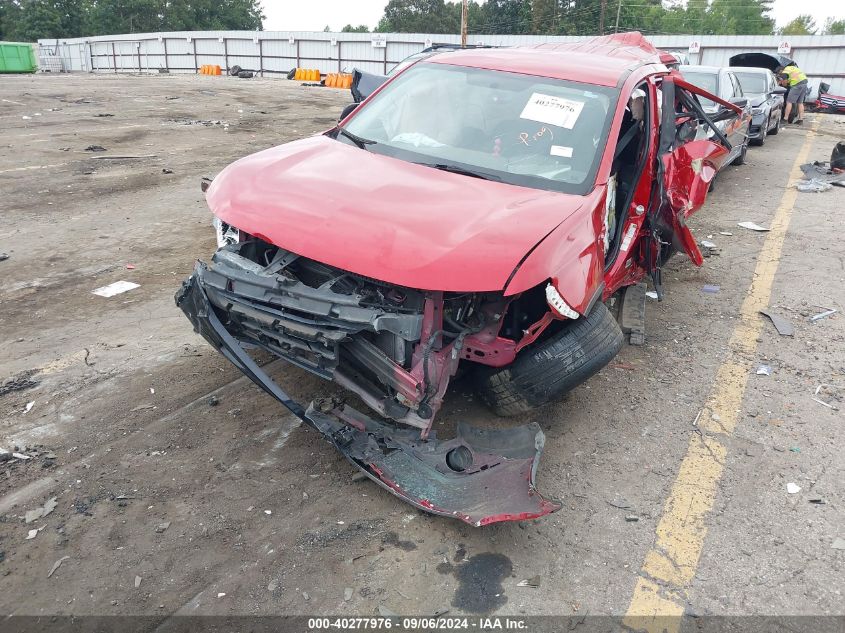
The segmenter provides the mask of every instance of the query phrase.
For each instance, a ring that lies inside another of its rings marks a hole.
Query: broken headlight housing
[[[240,233],[238,229],[224,222],[219,218],[215,216],[212,221],[216,234],[218,248],[228,245],[238,243],[240,238]]]
[[[569,319],[576,319],[580,316],[578,312],[571,308],[556,289],[552,283],[548,283],[545,290],[546,299],[548,304],[556,314]]]

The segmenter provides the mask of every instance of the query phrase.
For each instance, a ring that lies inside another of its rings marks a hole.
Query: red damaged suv
[[[663,63],[673,61],[635,32],[566,44],[523,48],[456,50],[436,53],[398,73],[326,133],[249,155],[224,169],[206,191],[220,246],[209,263],[200,262],[175,299],[199,333],[268,393],[321,433],[373,480],[419,508],[477,525],[539,517],[560,507],[535,489],[535,475],[544,437],[537,423],[486,430],[459,424],[454,439],[438,439],[431,425],[459,366],[469,371],[483,400],[499,415],[518,415],[560,397],[608,363],[622,346],[623,332],[605,302],[649,275],[661,296],[661,265],[676,251],[684,251],[699,266],[703,260],[685,219],[703,204],[710,182],[728,155],[731,145],[714,123],[741,114],[739,108],[688,83]],[[341,386],[375,413],[369,416],[338,397],[318,398],[306,408],[295,402],[248,356],[257,347]],[[712,116],[702,111],[698,95],[724,108]]]

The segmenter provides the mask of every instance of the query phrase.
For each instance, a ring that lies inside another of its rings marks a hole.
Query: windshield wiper
[[[417,163],[417,164],[452,173],[473,177],[485,180],[497,181],[501,181],[500,177],[463,168],[455,165],[440,163],[433,164],[431,163]]]
[[[358,147],[362,149],[366,149],[366,146],[369,145],[376,144],[376,141],[364,138],[357,135],[338,125],[337,129],[339,134],[341,134],[355,143]]]

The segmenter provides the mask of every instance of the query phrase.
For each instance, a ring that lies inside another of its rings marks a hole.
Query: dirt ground
[[[625,614],[699,414],[722,365],[766,235],[736,226],[746,219],[768,227],[782,199],[798,151],[811,134],[810,160],[825,160],[845,129],[840,119],[817,117],[818,132],[792,126],[749,152],[748,165],[725,170],[707,204],[691,221],[697,236],[716,242],[721,250],[700,269],[677,257],[666,272],[666,300],[649,303],[645,346],[624,348],[617,360],[562,402],[531,414],[547,434],[537,482],[542,491],[565,502],[561,511],[538,521],[477,529],[416,511],[367,481],[353,479],[354,470],[333,448],[253,385],[195,334],[171,298],[196,259],[210,256],[216,245],[199,183],[242,155],[329,128],[349,99],[346,91],[304,87],[285,80],[187,76],[52,76],[3,77],[0,83],[0,251],[10,255],[0,266],[0,445],[33,457],[0,463],[0,611],[4,614],[372,614],[384,609],[403,614],[468,613],[568,615]],[[767,322],[744,361],[773,368],[771,376],[750,374],[735,432],[724,440],[727,452],[698,567],[686,594],[687,612],[724,615],[845,614],[845,551],[835,545],[845,538],[845,387],[845,257],[841,237],[845,190],[797,195],[774,282],[772,309],[795,324],[795,336],[782,338]],[[490,420],[466,384],[453,384],[440,423]],[[332,388],[302,371],[275,363],[272,374],[299,399],[306,401]],[[121,279],[141,286],[109,299],[91,291]],[[57,508],[26,525],[24,515],[55,497]],[[841,311],[814,323],[807,318],[827,308]],[[519,581],[539,576],[539,587],[519,586]]]

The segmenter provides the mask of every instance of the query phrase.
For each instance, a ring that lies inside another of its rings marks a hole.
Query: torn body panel
[[[369,478],[405,501],[427,512],[456,518],[476,526],[503,521],[515,521],[537,518],[558,510],[561,505],[542,496],[535,488],[535,476],[545,437],[537,424],[532,424],[509,429],[477,429],[460,423],[455,439],[438,441],[432,431],[425,439],[418,430],[397,428],[374,420],[341,403],[326,400],[313,403],[306,409],[292,399],[264,372],[246,352],[241,343],[224,325],[204,289],[203,272],[207,269],[201,262],[177,294],[176,301],[198,332],[255,383],[310,426],[318,430],[352,463],[359,467]]]

